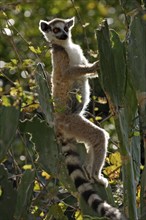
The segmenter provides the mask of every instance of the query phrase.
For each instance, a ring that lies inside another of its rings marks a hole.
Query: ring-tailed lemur
[[[125,218],[121,215],[120,211],[102,200],[93,189],[92,185],[88,178],[95,179],[106,186],[109,185],[107,181],[101,174],[102,167],[103,167],[106,155],[109,136],[107,132],[92,123],[84,117],[84,111],[89,101],[90,91],[88,82],[88,78],[95,77],[97,76],[96,72],[98,68],[98,62],[91,64],[89,63],[83,54],[82,49],[77,45],[72,42],[71,34],[71,30],[74,25],[74,18],[68,19],[61,19],[57,18],[48,22],[43,20],[40,21],[39,28],[45,37],[52,45],[52,64],[53,68],[52,77],[52,94],[54,103],[55,113],[54,112],[56,130],[61,141],[63,151],[68,171],[79,193],[92,208],[102,216],[108,217],[113,220],[120,220]],[[84,143],[86,147],[88,157],[84,169],[81,165],[78,153],[76,152],[75,145],[75,141]]]

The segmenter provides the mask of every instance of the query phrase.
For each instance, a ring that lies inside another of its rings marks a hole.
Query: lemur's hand
[[[93,71],[98,71],[99,69],[99,61],[95,61],[92,65]]]
[[[93,64],[89,64],[91,65],[92,73],[88,74],[89,79],[90,78],[94,78],[98,77],[98,73],[97,73],[99,69],[99,61],[95,61]]]

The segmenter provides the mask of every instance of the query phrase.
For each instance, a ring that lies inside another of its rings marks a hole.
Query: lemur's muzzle
[[[63,33],[59,36],[57,37],[62,40],[66,40],[68,37],[69,36],[65,33]]]

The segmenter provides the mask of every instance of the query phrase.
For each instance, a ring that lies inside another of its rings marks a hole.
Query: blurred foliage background
[[[37,150],[32,139],[29,133],[34,132],[33,129],[26,133],[23,124],[19,125],[19,130],[13,126],[19,120],[33,120],[35,128],[40,129],[37,134],[41,139],[41,132],[49,132],[46,127],[42,129],[37,120],[44,120],[44,116],[38,100],[38,93],[35,79],[37,74],[36,67],[39,61],[45,64],[45,68],[50,75],[51,71],[51,64],[49,46],[38,29],[38,24],[41,19],[48,20],[57,17],[63,18],[76,17],[76,24],[73,30],[73,41],[81,46],[87,58],[92,62],[98,59],[98,55],[97,40],[95,35],[95,31],[99,26],[103,19],[107,19],[110,28],[115,30],[118,33],[121,40],[125,39],[127,28],[127,22],[122,8],[117,0],[25,0],[0,0],[0,98],[0,103],[3,107],[10,107],[10,111],[6,112],[3,108],[1,112],[1,123],[4,122],[6,117],[8,118],[5,129],[9,128],[6,139],[13,139],[6,152],[3,152],[1,158],[1,172],[3,178],[0,181],[0,200],[9,187],[11,197],[9,201],[5,198],[0,205],[3,218],[2,220],[21,219],[83,219],[76,198],[66,191],[67,185],[63,184],[66,180],[59,181],[56,174],[57,173],[55,165],[50,171],[38,160],[38,153],[41,147]],[[97,78],[96,80],[90,82],[92,88],[91,103],[88,110],[91,112],[86,115],[95,123],[100,123],[110,133],[111,139],[104,172],[111,182],[116,203],[120,206],[122,203],[121,161],[118,149],[118,141],[114,124],[105,95]],[[14,113],[11,111],[11,107],[16,107],[19,111]],[[139,190],[136,203],[139,204]],[[13,205],[17,200],[17,208]],[[8,204],[12,211],[8,212]],[[7,210],[3,209],[7,205]],[[3,124],[0,125],[4,129]],[[90,220],[90,217],[85,218]]]

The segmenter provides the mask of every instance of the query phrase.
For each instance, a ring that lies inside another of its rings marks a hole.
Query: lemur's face
[[[66,40],[70,37],[71,33],[71,29],[74,25],[74,18],[68,19],[60,19],[56,18],[49,22],[42,20],[40,21],[39,26],[40,31],[41,31],[47,40],[53,43],[60,43]]]

